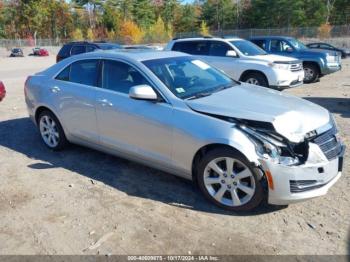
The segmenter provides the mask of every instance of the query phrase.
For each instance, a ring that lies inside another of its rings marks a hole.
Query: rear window
[[[209,52],[208,41],[184,41],[182,42],[176,42],[173,47],[172,50],[174,51],[178,51],[183,52],[194,55],[208,55]]]
[[[78,61],[73,63],[67,67],[62,71],[60,73],[56,78],[58,80],[67,81],[86,85],[93,86],[97,86],[98,71],[99,65],[99,60],[93,59],[89,59],[91,60],[86,60]]]
[[[65,57],[69,56],[70,50],[72,46],[73,45],[67,44],[65,45],[61,48],[61,49],[58,54],[60,56]]]
[[[83,45],[76,45],[74,46],[73,46],[71,51],[71,55],[75,55],[83,53],[85,53],[85,46]]]

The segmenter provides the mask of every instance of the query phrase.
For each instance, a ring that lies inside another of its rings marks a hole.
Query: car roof
[[[242,40],[241,38],[235,37],[224,38],[218,37],[192,37],[188,38],[175,38],[172,40],[176,42],[185,41],[197,41],[210,40],[223,41],[227,41]]]
[[[81,57],[93,57],[112,58],[110,57],[119,58],[130,59],[138,61],[142,61],[158,59],[176,57],[188,56],[190,55],[184,53],[172,51],[161,51],[150,49],[113,49],[111,50],[99,50],[94,52],[86,53],[76,56],[76,57],[80,56]]]

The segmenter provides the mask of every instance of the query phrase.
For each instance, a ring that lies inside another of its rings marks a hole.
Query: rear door
[[[68,66],[57,75],[54,81],[54,85],[51,86],[50,90],[52,102],[58,113],[61,121],[66,130],[75,138],[89,141],[90,142],[98,143],[98,136],[95,111],[95,104],[98,74],[100,59],[87,59],[74,62]]]

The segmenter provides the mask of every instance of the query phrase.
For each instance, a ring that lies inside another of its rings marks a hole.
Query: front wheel
[[[197,179],[199,187],[206,198],[213,203],[218,206],[228,210],[237,211],[249,210],[253,209],[259,205],[263,199],[264,193],[258,173],[245,157],[233,150],[225,149],[217,149],[207,153],[199,162],[197,172]]]
[[[265,76],[263,74],[256,72],[257,73],[253,72],[255,73],[250,73],[246,75],[242,78],[242,82],[245,82],[251,84],[260,86],[267,87],[269,86]]]
[[[319,76],[319,70],[316,65],[312,64],[309,64],[307,63],[303,65],[304,69],[305,76],[304,78],[304,82],[307,83],[312,83],[318,80]]]
[[[55,115],[52,112],[48,111],[44,111],[39,115],[38,122],[39,130],[43,141],[44,141],[45,145],[54,150],[59,150],[65,147],[68,142],[66,138],[62,127],[59,121]]]

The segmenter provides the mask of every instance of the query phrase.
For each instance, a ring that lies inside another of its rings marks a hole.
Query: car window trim
[[[123,59],[117,58],[109,58],[105,57],[107,58],[101,58],[100,65],[99,78],[98,85],[97,87],[101,90],[107,91],[121,95],[125,95],[125,96],[129,97],[129,95],[122,92],[117,91],[108,89],[102,87],[102,80],[103,82],[102,76],[103,76],[102,72],[104,65],[104,61],[106,60],[119,62],[124,63],[132,67],[140,73],[150,84],[150,85],[161,98],[160,102],[171,104],[164,94],[157,88],[155,83],[145,74],[142,71],[137,65],[130,63],[130,62]]]

